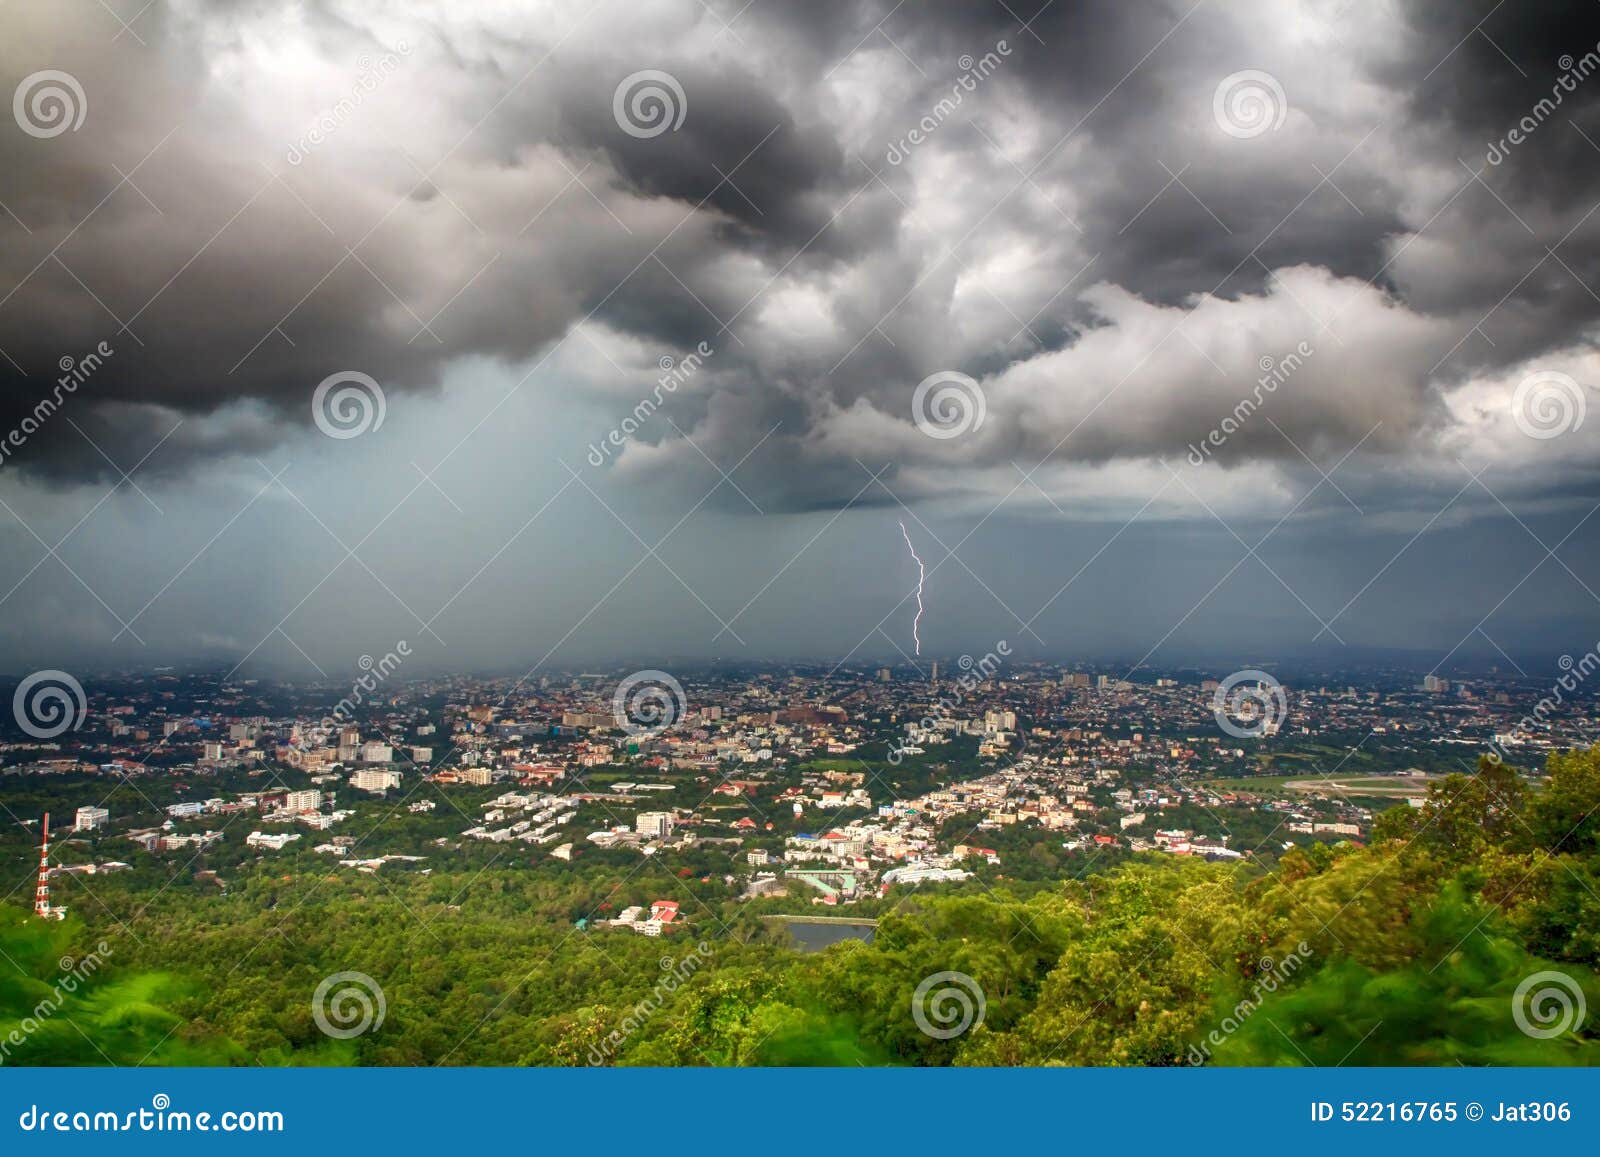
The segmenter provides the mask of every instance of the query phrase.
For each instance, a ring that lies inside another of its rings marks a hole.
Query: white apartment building
[[[672,813],[664,812],[640,812],[636,820],[636,832],[647,837],[664,839],[670,837],[674,824]]]
[[[380,792],[399,787],[402,777],[400,772],[388,769],[372,768],[364,768],[353,771],[350,782],[354,788],[374,792]]]

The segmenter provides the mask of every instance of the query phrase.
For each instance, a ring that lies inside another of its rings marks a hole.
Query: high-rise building
[[[673,817],[671,813],[663,812],[643,812],[638,814],[636,821],[636,830],[639,834],[654,838],[664,839],[670,837],[673,829]]]
[[[289,811],[315,811],[320,809],[322,802],[322,793],[318,790],[300,790],[287,793],[284,808]]]

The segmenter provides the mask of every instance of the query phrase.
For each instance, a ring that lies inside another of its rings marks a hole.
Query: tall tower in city
[[[45,812],[42,823],[42,835],[39,871],[34,908],[35,914],[42,919],[63,920],[66,914],[66,907],[52,907],[50,903],[48,878],[49,870],[48,860],[49,844],[49,814]]]

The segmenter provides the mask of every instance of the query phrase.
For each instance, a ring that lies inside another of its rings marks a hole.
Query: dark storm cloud
[[[748,243],[787,253],[807,243],[827,222],[831,206],[849,192],[841,150],[819,125],[800,126],[787,108],[755,78],[733,64],[720,73],[695,62],[665,62],[664,69],[681,85],[687,105],[694,110],[678,131],[644,139],[627,134],[614,117],[612,94],[629,73],[607,61],[593,71],[606,77],[604,86],[567,84],[564,145],[603,149],[621,188],[638,197],[663,197],[703,208],[724,218],[718,237],[732,244]],[[811,247],[817,257],[826,255],[835,238]]]
[[[1519,197],[1588,209],[1594,184],[1588,177],[1600,156],[1564,121],[1575,123],[1591,134],[1600,114],[1600,85],[1594,85],[1596,61],[1583,65],[1585,55],[1600,53],[1600,7],[1550,0],[1498,5],[1489,0],[1470,3],[1448,0],[1415,0],[1406,6],[1408,32],[1400,58],[1381,67],[1382,76],[1405,96],[1406,111],[1420,124],[1448,131],[1476,169],[1492,144],[1499,144],[1542,99],[1560,103],[1553,122],[1530,137],[1528,150],[1513,145],[1516,163],[1505,167],[1502,181]],[[1588,81],[1577,78],[1578,71],[1589,71]],[[1568,85],[1559,81],[1570,73]]]
[[[1600,218],[1585,218],[1584,175],[1600,156],[1578,131],[1600,98],[1597,76],[1509,158],[1473,179],[1484,149],[1548,92],[1561,54],[1582,58],[1600,38],[1594,13],[1421,2],[1358,22],[1315,0],[1274,7],[1076,2],[977,5],[944,0],[900,8],[888,2],[586,10],[552,22],[259,3],[219,15],[157,3],[136,24],[145,47],[108,43],[96,9],[22,4],[0,56],[5,90],[44,67],[84,78],[92,112],[81,129],[47,139],[4,133],[0,330],[6,426],[30,412],[63,358],[114,347],[74,398],[72,421],[47,422],[11,460],[46,476],[112,476],[166,437],[149,468],[177,470],[202,457],[256,450],[308,423],[315,384],[340,369],[372,374],[393,397],[434,388],[447,368],[475,355],[519,366],[540,358],[575,327],[670,354],[709,341],[716,363],[618,458],[617,478],[673,481],[686,464],[734,461],[769,437],[747,483],[780,509],[884,500],[859,493],[867,460],[914,498],[1007,491],[1012,459],[1091,466],[1181,456],[1257,385],[1260,364],[1309,340],[1318,352],[1263,419],[1231,435],[1215,462],[1299,469],[1307,452],[1425,461],[1480,438],[1451,400],[1535,358],[1586,349],[1600,281]],[[959,445],[925,439],[911,423],[911,392],[925,375],[955,368],[982,379],[988,423]],[[681,126],[657,135],[626,133],[612,112],[617,85],[641,69],[669,72],[687,104]],[[1216,123],[1212,98],[1223,76],[1265,70],[1284,90],[1281,124],[1248,140]],[[619,369],[606,398],[628,412],[651,377]],[[362,77],[390,58],[394,67],[351,105]],[[1507,429],[1496,402],[1472,420]],[[974,58],[993,65],[960,88]]]

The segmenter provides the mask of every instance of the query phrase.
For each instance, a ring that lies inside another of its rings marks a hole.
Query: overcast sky
[[[1004,638],[1023,655],[1236,665],[1400,647],[1429,665],[1583,653],[1600,637],[1600,414],[1584,417],[1600,383],[1600,7],[1556,2],[1303,0],[804,2],[716,0],[434,4],[12,0],[0,9],[0,79],[14,100],[0,132],[0,669],[138,667],[178,661],[336,681],[406,639],[419,670],[523,669],[681,657],[915,659],[916,549],[926,567],[923,658],[984,652]]]

